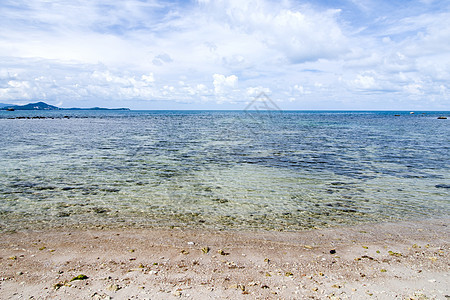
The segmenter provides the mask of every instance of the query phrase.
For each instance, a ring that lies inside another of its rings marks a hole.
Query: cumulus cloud
[[[220,74],[214,74],[213,76],[213,80],[214,90],[216,94],[222,94],[230,90],[234,89],[237,85],[238,81],[238,77],[234,75],[227,76]]]
[[[337,21],[340,10],[330,9],[318,12],[305,6],[295,9],[288,5],[259,0],[243,1],[219,1],[209,2],[208,7],[213,13],[210,18],[218,19],[225,23],[235,32],[245,36],[251,41],[255,43],[256,48],[260,48],[261,51],[275,51],[279,57],[287,59],[292,62],[296,63],[323,58],[335,57],[344,52],[348,48],[347,40]]]

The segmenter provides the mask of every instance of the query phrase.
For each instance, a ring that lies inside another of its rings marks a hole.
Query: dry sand
[[[392,223],[296,232],[241,232],[203,231],[172,229],[135,229],[77,230],[63,229],[48,231],[34,231],[0,234],[0,299],[220,299],[450,299],[449,250],[449,219],[431,221]],[[70,281],[78,275],[86,275],[85,279]]]

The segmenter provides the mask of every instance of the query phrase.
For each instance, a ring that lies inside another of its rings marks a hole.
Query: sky
[[[225,0],[168,1],[158,0],[0,0],[0,103],[23,104],[40,101],[61,107],[127,107],[133,109],[244,109],[259,99],[269,99],[281,110],[450,110],[450,1],[430,0],[319,0],[315,1]]]

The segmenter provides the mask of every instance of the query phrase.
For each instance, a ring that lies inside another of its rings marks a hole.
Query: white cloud
[[[367,89],[371,89],[377,87],[374,77],[366,75],[362,75],[360,73],[354,81],[353,79],[353,83],[356,88]]]
[[[298,93],[302,95],[306,94],[310,94],[311,93],[307,90],[306,90],[304,86],[296,84],[297,85],[294,85],[293,89],[298,92]],[[321,85],[317,83],[314,85],[319,86]]]
[[[222,94],[228,91],[232,90],[237,87],[238,79],[238,77],[234,75],[227,76],[219,74],[214,74],[213,76],[213,80],[214,90],[216,94]]]
[[[407,93],[417,95],[423,94],[422,89],[422,85],[417,83],[413,83],[405,86],[403,88]]]
[[[271,92],[270,88],[259,86],[255,87],[250,87],[246,89],[246,93],[249,98],[253,98],[258,96],[262,93],[266,94],[267,95],[271,94],[272,90]]]
[[[153,73],[148,74],[150,75],[142,75],[141,77],[143,81],[149,83],[153,83],[155,81]]]

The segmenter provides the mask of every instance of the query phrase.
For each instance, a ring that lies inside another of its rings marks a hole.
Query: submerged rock
[[[450,185],[446,184],[438,184],[434,186],[437,188],[450,188]]]

